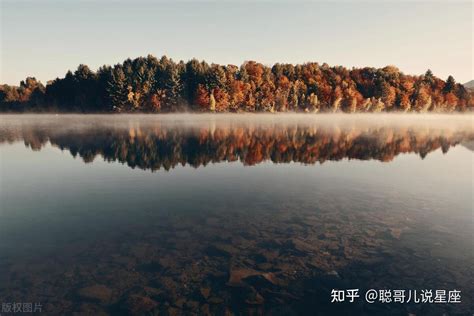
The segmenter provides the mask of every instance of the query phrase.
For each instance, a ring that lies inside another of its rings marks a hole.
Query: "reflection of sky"
[[[20,143],[1,145],[2,169],[0,228],[2,240],[0,248],[11,247],[25,238],[30,242],[42,240],[53,243],[80,235],[98,232],[105,229],[118,229],[147,216],[147,212],[198,212],[212,210],[235,212],[247,212],[272,211],[283,207],[313,209],[328,208],[350,212],[367,211],[395,213],[400,212],[423,212],[437,214],[432,218],[442,225],[455,225],[455,229],[450,228],[451,232],[469,233],[472,229],[472,152],[458,145],[445,154],[438,150],[429,154],[423,161],[418,155],[412,154],[399,155],[391,162],[347,160],[326,163],[322,165],[280,164],[265,163],[247,168],[238,163],[219,163],[196,169],[188,167],[175,169],[171,172],[152,172],[129,168],[118,163],[109,163],[97,158],[93,163],[86,164],[79,158],[74,159],[67,151],[62,152],[49,146],[38,152],[33,152]]]
[[[161,1],[157,2],[145,1],[7,1],[1,1],[0,83],[17,84],[27,76],[35,76],[44,82],[64,75],[68,69],[75,69],[81,62],[95,69],[104,64],[114,64],[130,57],[166,54],[173,58],[187,60],[194,57],[212,62],[239,64],[245,60],[256,60],[266,63],[284,62],[299,63],[310,61],[325,62],[331,65],[382,67],[389,64],[397,65],[404,73],[420,74],[431,68],[436,75],[444,79],[450,74],[463,83],[472,79],[472,1],[348,1],[301,3],[290,1],[275,2],[201,1]]]

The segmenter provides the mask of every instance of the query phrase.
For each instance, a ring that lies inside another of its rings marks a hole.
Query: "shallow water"
[[[473,163],[474,133],[472,116],[462,115],[233,115],[105,115],[0,115],[1,202],[0,207],[0,302],[39,302],[45,314],[223,314],[321,315],[332,314],[469,314],[473,309]],[[461,290],[460,304],[366,303],[363,295],[367,289]],[[361,298],[353,303],[331,303],[331,289],[360,289]]]

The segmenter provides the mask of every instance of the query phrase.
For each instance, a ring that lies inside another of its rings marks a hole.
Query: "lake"
[[[474,309],[473,202],[473,166],[474,132],[472,115],[282,115],[182,115],[0,115],[0,303],[30,303],[45,315],[83,314],[94,315],[394,315],[470,315]],[[365,294],[370,289],[381,291],[405,290],[413,296],[409,302],[380,301],[382,293],[373,304],[366,301]],[[353,301],[333,302],[333,291],[357,289],[360,296]],[[429,290],[435,296],[437,290],[446,292],[446,301],[429,302]],[[460,291],[460,302],[448,299],[452,291]],[[416,304],[414,290],[426,300]]]

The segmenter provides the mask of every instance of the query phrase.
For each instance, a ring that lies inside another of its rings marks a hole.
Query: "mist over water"
[[[367,115],[253,114],[172,114],[162,115],[0,115],[0,298],[7,302],[41,302],[46,314],[191,314],[374,314],[468,314],[474,307],[472,236],[473,148],[474,136],[473,115],[427,115],[371,114]],[[462,304],[330,304],[330,293],[333,288],[385,289],[458,289],[462,291]]]
[[[472,116],[468,115],[300,115],[296,114],[278,115],[204,115],[126,115],[104,116],[91,115],[83,116],[68,115],[62,116],[7,116],[0,130],[0,142],[13,142],[23,140],[25,144],[35,150],[39,150],[48,143],[82,157],[85,162],[92,162],[98,155],[107,160],[120,161],[134,167],[156,170],[162,167],[168,170],[180,164],[198,167],[207,163],[239,160],[246,165],[252,165],[266,161],[281,162],[322,163],[327,160],[356,159],[366,160],[373,159],[388,161],[402,153],[417,153],[422,157],[439,148],[446,152],[449,148],[462,142],[468,144],[473,138]]]
[[[230,123],[255,125],[270,124],[279,124],[290,125],[295,123],[305,125],[314,124],[326,126],[337,125],[341,127],[356,125],[361,128],[368,125],[413,126],[425,126],[430,125],[441,128],[473,128],[474,115],[470,114],[419,114],[415,113],[403,114],[392,113],[344,114],[304,114],[300,113],[248,114],[223,113],[209,114],[182,113],[178,114],[108,114],[104,115],[88,114],[1,114],[0,118],[3,126],[9,126],[35,124],[43,125],[48,124],[67,124],[74,128],[89,127],[96,125],[111,126],[117,127],[121,124],[138,124],[147,125],[160,123],[169,125],[190,126],[198,126],[211,122],[217,124],[226,125]]]

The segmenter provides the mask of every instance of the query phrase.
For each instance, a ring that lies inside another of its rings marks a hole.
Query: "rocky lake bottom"
[[[472,234],[472,170],[474,134],[471,118],[466,116],[388,117],[351,117],[261,116],[256,119],[210,116],[169,117],[117,116],[6,116],[1,117],[0,138],[1,175],[0,248],[0,300],[1,304],[38,303],[45,315],[442,315],[470,315],[474,309]],[[362,295],[369,289],[442,290],[461,290],[461,303],[367,303]],[[361,298],[353,302],[331,303],[331,291],[335,289],[359,289]]]

